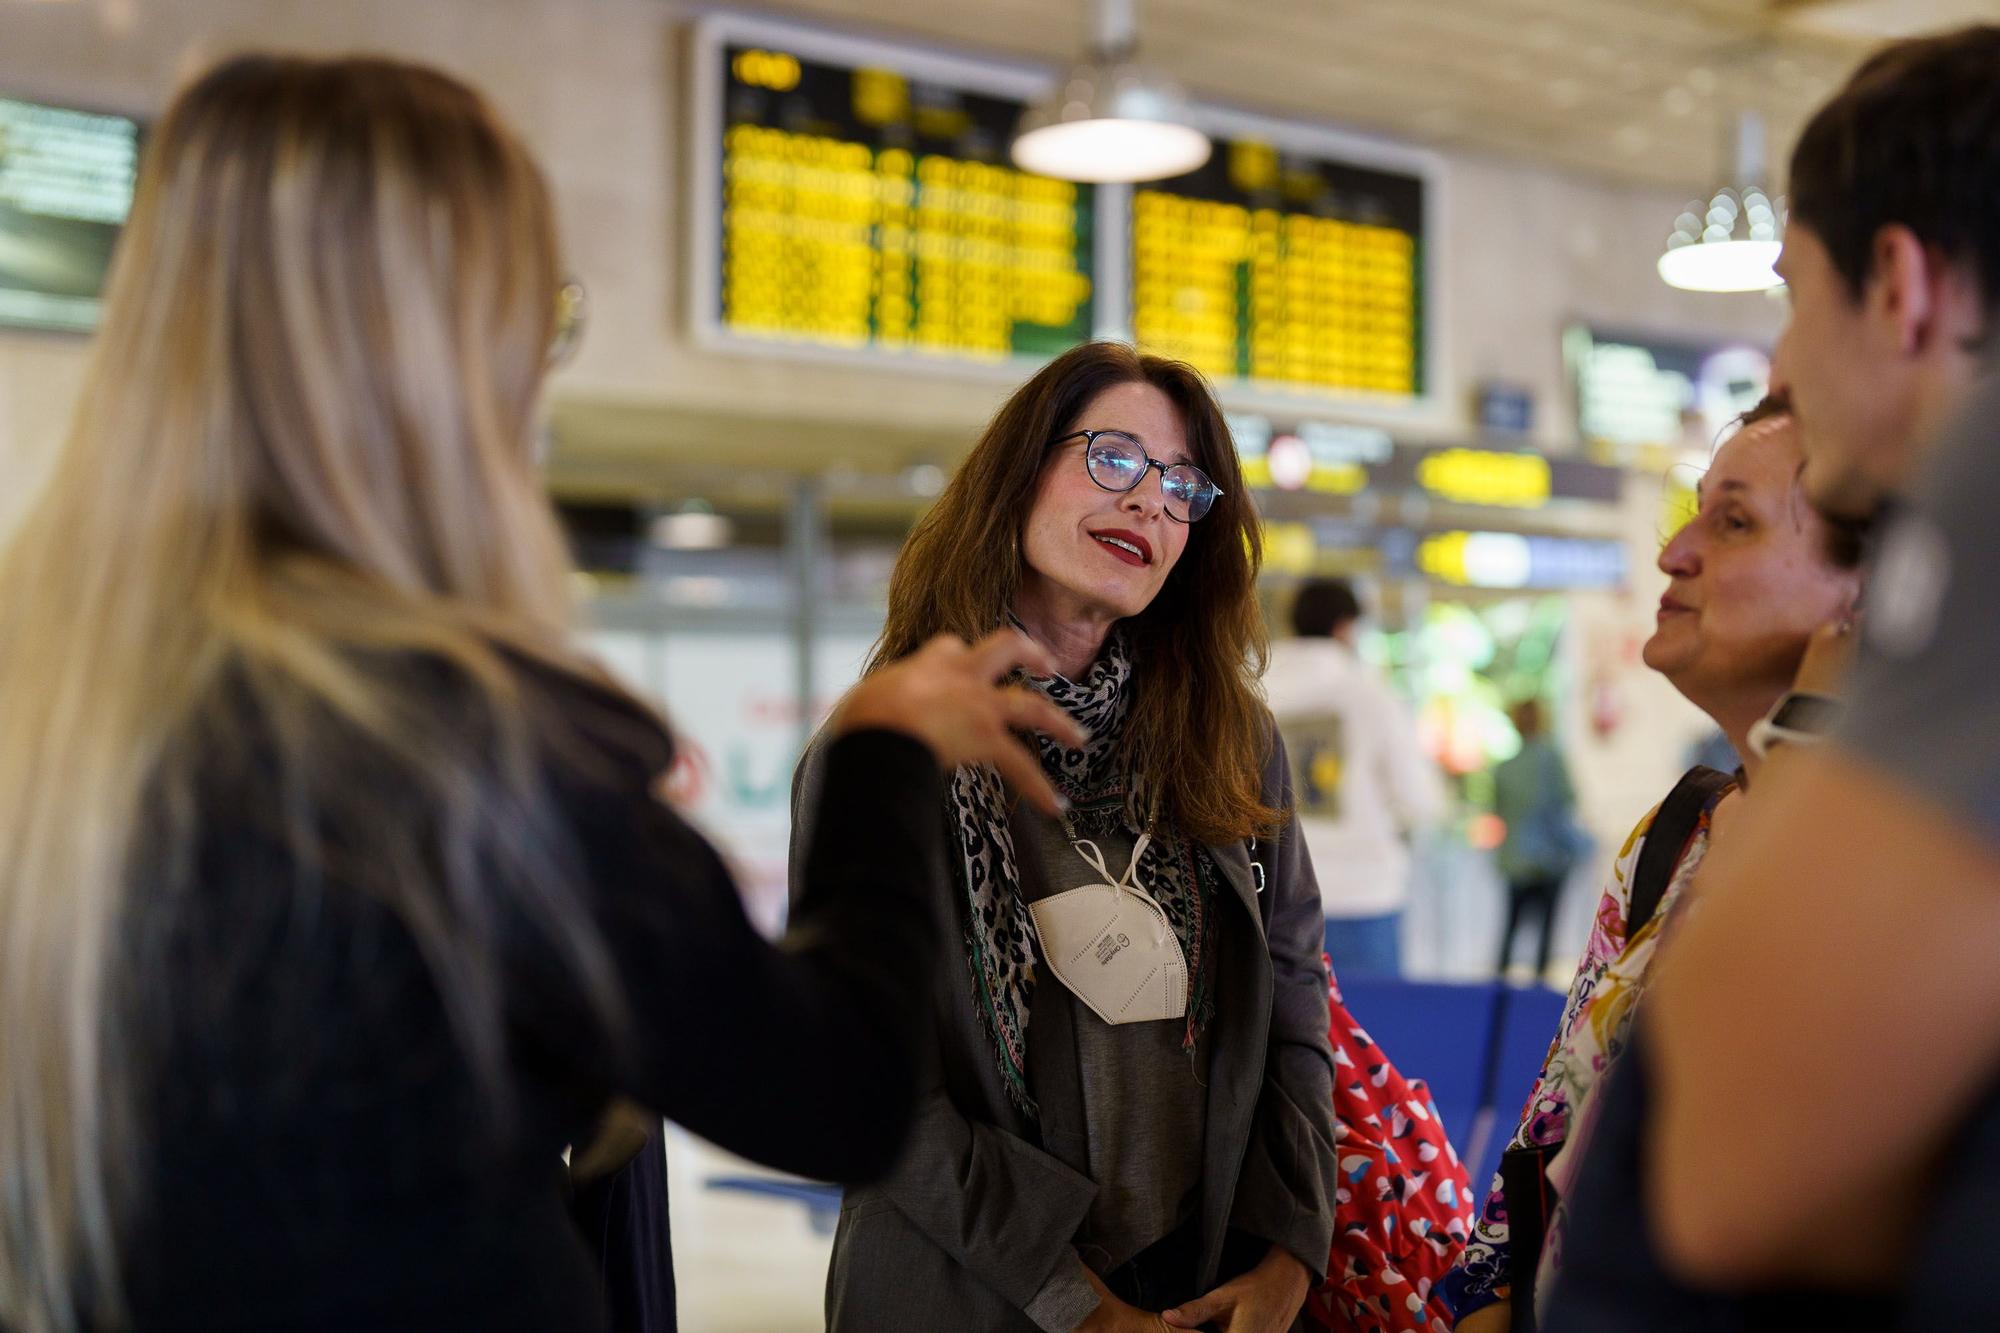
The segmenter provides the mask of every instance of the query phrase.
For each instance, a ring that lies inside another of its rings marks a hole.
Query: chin
[[[1105,597],[1102,604],[1120,619],[1128,619],[1144,612],[1152,602],[1150,597],[1140,598],[1127,595],[1123,596],[1111,595]]]
[[[1876,516],[1886,497],[1881,487],[1874,483],[1861,468],[1809,457],[1800,477],[1800,485],[1809,503],[1821,514],[1831,519],[1847,521],[1866,521]]]
[[[1090,591],[1090,597],[1096,604],[1120,618],[1135,616],[1147,609],[1156,594],[1156,589],[1137,587],[1123,579],[1113,579]]]
[[[1656,631],[1641,648],[1641,659],[1646,667],[1672,681],[1675,675],[1687,666],[1691,654],[1685,652],[1675,653],[1669,645],[1663,643],[1663,635]]]

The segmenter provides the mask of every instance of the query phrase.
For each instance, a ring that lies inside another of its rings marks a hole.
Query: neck
[[[1896,459],[1897,484],[1889,489],[1898,493],[1908,490],[1934,443],[1957,418],[1977,384],[1985,364],[1983,357],[1954,347],[1942,353],[1920,378],[1910,427],[1900,457]]]
[[[1031,580],[1015,598],[1013,613],[1032,639],[1049,652],[1061,676],[1072,681],[1081,679],[1096,660],[1117,617],[1100,608],[1093,607],[1039,580]]]
[[[1743,766],[1746,780],[1754,781],[1760,762],[1749,747],[1748,737],[1752,726],[1774,706],[1783,693],[1782,689],[1776,693],[1765,690],[1720,703],[1709,701],[1696,701],[1698,706],[1715,722],[1730,743]]]
[[[1746,726],[1740,733],[1733,729],[1727,729],[1725,733],[1739,758],[1743,773],[1743,782],[1746,787],[1754,782],[1763,761],[1757,757],[1748,744],[1748,727]]]

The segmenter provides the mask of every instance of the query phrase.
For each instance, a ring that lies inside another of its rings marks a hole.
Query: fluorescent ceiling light
[[[1212,153],[1208,136],[1190,126],[1157,120],[1092,116],[1026,129],[1014,140],[1013,161],[1025,171],[1066,180],[1098,183],[1151,181],[1183,175],[1203,165]]]
[[[1013,161],[1025,171],[1072,181],[1099,183],[1150,181],[1183,175],[1205,164],[1212,150],[1208,135],[1187,123],[1186,99],[1179,86],[1133,59],[1137,33],[1136,0],[1097,0],[1094,16],[1096,57],[1075,65],[1053,90],[1024,111],[1012,148]]]
[[[1783,285],[1774,267],[1782,247],[1785,206],[1783,198],[1772,199],[1758,183],[1764,172],[1764,131],[1761,116],[1745,112],[1736,123],[1736,186],[1718,189],[1706,203],[1691,202],[1676,219],[1664,253],[1656,265],[1661,278],[1673,287],[1700,292],[1739,292],[1769,290]]]
[[[1700,292],[1740,292],[1768,290],[1783,284],[1773,268],[1783,245],[1779,241],[1729,240],[1696,243],[1668,250],[1658,261],[1658,273],[1670,286]]]
[[[732,544],[734,532],[731,518],[702,509],[690,508],[656,517],[649,527],[648,538],[653,545],[662,549],[683,551],[724,549]]]

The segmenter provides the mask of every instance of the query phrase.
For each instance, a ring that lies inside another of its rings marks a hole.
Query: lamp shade
[[[1149,181],[1182,175],[1203,165],[1212,153],[1209,136],[1185,122],[1186,100],[1178,87],[1128,59],[1076,65],[1049,95],[1024,111],[1012,148],[1013,161],[1025,171],[1072,181],[1100,183]]]
[[[1666,250],[1657,263],[1660,277],[1674,287],[1703,292],[1763,291],[1783,285],[1773,266],[1782,248],[1783,200],[1774,201],[1755,185],[1741,189],[1720,189],[1706,204],[1692,203],[1677,219]]]

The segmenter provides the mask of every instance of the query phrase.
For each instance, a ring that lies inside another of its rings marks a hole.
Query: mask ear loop
[[[1136,877],[1140,859],[1151,840],[1151,832],[1142,832],[1136,841],[1130,862],[1124,875],[1114,879],[1110,874],[1101,849],[1092,841],[1076,837],[1073,817],[1066,811],[1064,817],[1065,831],[1078,855],[1102,877],[1102,881],[1114,895],[1128,895],[1137,899],[1154,918],[1154,945],[1161,943],[1170,927],[1164,911],[1138,884]]]

